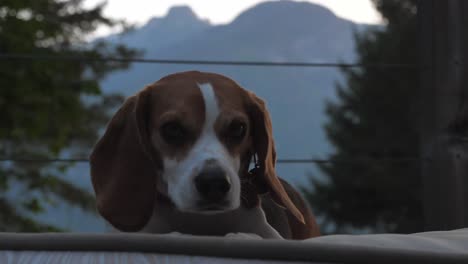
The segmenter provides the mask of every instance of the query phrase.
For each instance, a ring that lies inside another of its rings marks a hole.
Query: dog
[[[90,156],[91,176],[99,213],[116,229],[126,232],[170,233],[175,232],[194,235],[221,236],[236,233],[251,233],[267,239],[304,239],[321,235],[314,216],[299,193],[285,181],[277,177],[275,170],[276,155],[273,137],[271,120],[264,101],[229,78],[215,73],[192,71],[169,75],[146,87],[135,95],[127,99],[110,121],[104,134],[96,144]]]

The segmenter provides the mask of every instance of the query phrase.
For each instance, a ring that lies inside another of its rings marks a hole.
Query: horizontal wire
[[[319,164],[332,163],[353,163],[374,162],[381,162],[402,163],[419,162],[424,160],[424,159],[417,157],[390,158],[377,158],[361,157],[363,158],[343,159],[277,159],[277,163],[289,164],[306,163],[315,163]]]
[[[41,163],[45,163],[64,162],[89,162],[89,159],[85,158],[50,158],[52,159],[44,158],[0,158],[0,162],[22,162]]]
[[[289,67],[333,67],[350,68],[354,67],[369,68],[393,68],[416,69],[420,69],[422,66],[415,64],[393,63],[372,63],[368,64],[358,63],[343,63],[321,62],[278,62],[256,61],[247,61],[201,60],[186,60],[164,59],[127,58],[111,57],[101,57],[69,56],[46,55],[22,53],[4,53],[0,55],[0,59],[5,60],[62,60],[85,61],[95,61],[133,63],[143,63],[166,64],[184,64],[207,65],[245,66]]]
[[[400,163],[419,162],[424,160],[418,157],[391,158],[374,158],[364,157],[362,158],[358,158],[338,160],[330,159],[278,159],[276,163],[291,164],[299,164],[314,163],[318,164],[333,163],[351,163],[374,162],[385,162]],[[43,163],[65,162],[76,163],[86,163],[90,160],[86,158],[62,158],[44,159],[22,158],[0,158],[0,162],[20,162]]]

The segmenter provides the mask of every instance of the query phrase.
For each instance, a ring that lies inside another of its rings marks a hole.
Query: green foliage
[[[36,159],[53,158],[65,153],[70,155],[86,153],[98,137],[98,129],[103,127],[109,118],[109,110],[121,102],[122,98],[117,95],[102,96],[98,81],[111,71],[128,67],[127,63],[98,60],[24,60],[2,59],[0,65],[0,157]],[[113,20],[102,15],[103,4],[90,9],[83,8],[81,0],[2,0],[0,4],[0,54],[21,53],[50,56],[63,56],[86,57],[97,59],[112,56],[131,58],[137,55],[136,51],[120,46],[113,46],[100,42],[90,44],[85,41],[100,25],[125,27],[123,21]],[[61,177],[72,164],[9,161],[0,163],[0,231],[58,231],[58,229],[36,221],[34,215],[43,211],[45,204],[60,200],[89,211],[94,211],[94,200],[92,195]]]
[[[328,118],[325,128],[328,138],[336,149],[330,158],[334,163],[322,164],[318,167],[326,176],[325,180],[312,179],[314,190],[306,193],[317,214],[322,216],[330,232],[346,232],[358,229],[365,229],[380,232],[412,232],[421,231],[423,227],[420,172],[418,161],[390,161],[390,159],[399,159],[419,156],[419,140],[416,121],[416,111],[418,80],[418,72],[410,69],[380,68],[367,68],[357,69],[343,68],[346,84],[337,84],[336,88],[338,100],[327,104],[326,111]],[[375,29],[355,35],[359,63],[372,64],[380,62],[391,63],[417,64],[416,0],[374,0],[374,4],[387,23],[385,29]],[[365,157],[362,162],[343,163],[338,161],[355,160],[355,157]]]

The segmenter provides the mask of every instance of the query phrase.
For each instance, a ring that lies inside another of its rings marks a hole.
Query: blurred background
[[[415,0],[266,1],[254,0],[233,1],[171,0],[160,1],[36,0],[2,0],[0,4],[0,231],[31,232],[47,231],[102,232],[109,229],[96,212],[87,159],[92,148],[112,115],[125,98],[167,74],[188,70],[211,71],[227,75],[266,100],[272,117],[278,156],[278,174],[300,188],[317,217],[323,233],[364,233],[387,232],[407,233],[425,230],[423,198],[420,116],[421,102],[419,86],[418,7]]]

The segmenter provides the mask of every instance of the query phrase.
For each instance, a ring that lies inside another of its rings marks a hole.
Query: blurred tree
[[[98,60],[15,60],[2,57],[0,65],[0,158],[35,159],[44,159],[57,157],[61,154],[84,154],[97,139],[98,129],[103,127],[109,118],[108,110],[122,101],[119,95],[102,96],[98,81],[109,72],[127,67],[129,63],[113,62]],[[49,56],[65,56],[90,57],[96,59],[111,56],[130,58],[137,55],[136,51],[120,46],[113,46],[97,41],[92,44],[86,43],[91,34],[101,25],[112,27],[126,27],[125,22],[108,18],[102,15],[103,4],[88,9],[83,7],[82,0],[2,0],[0,4],[0,54],[22,53]],[[43,231],[59,230],[55,227],[35,220],[35,215],[43,211],[46,204],[60,200],[87,210],[94,211],[94,199],[90,193],[72,184],[61,176],[71,164],[7,161],[0,164],[0,231]]]
[[[416,71],[408,69],[370,67],[356,69],[342,68],[347,84],[337,84],[337,101],[328,103],[326,109],[328,120],[325,126],[327,136],[335,148],[335,152],[329,158],[335,162],[319,165],[319,169],[326,175],[325,179],[312,178],[313,189],[305,192],[317,214],[322,216],[328,233],[347,232],[358,229],[365,229],[377,232],[399,232],[403,233],[421,231],[423,227],[420,169],[417,161],[390,161],[390,159],[400,159],[410,156],[417,157],[419,153],[419,142],[415,117],[417,99],[418,75]],[[362,33],[357,33],[355,38],[359,63],[370,64],[379,62],[417,64],[417,25],[416,14],[417,8],[415,0],[372,0],[386,22],[386,28],[372,29]],[[347,163],[339,161],[354,160],[356,156],[383,159],[378,161],[364,159],[360,162]]]

